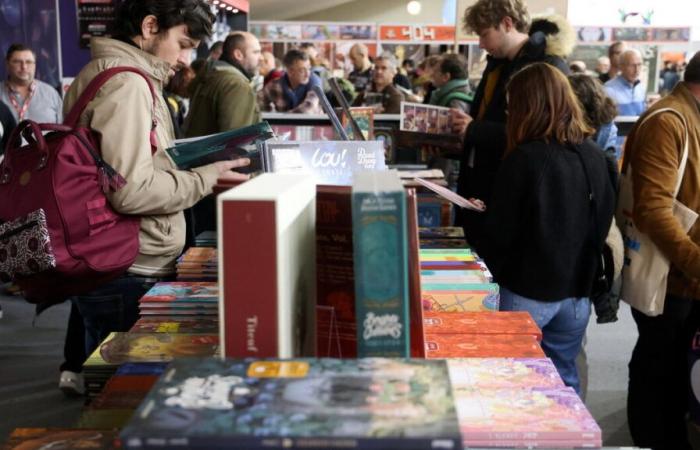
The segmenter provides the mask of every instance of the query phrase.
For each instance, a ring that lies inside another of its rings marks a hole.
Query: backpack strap
[[[115,75],[120,73],[127,72],[135,73],[139,75],[147,82],[152,98],[152,121],[150,135],[151,153],[155,154],[157,147],[157,139],[155,131],[157,126],[156,113],[156,107],[157,97],[154,86],[149,77],[144,71],[135,67],[121,66],[108,69],[103,71],[93,78],[81,94],[69,112],[64,121],[64,124],[72,128],[76,128],[80,117],[86,107],[94,98],[98,92],[107,81]]]

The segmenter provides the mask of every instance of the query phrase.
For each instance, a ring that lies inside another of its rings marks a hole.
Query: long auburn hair
[[[587,124],[577,99],[566,76],[549,64],[540,62],[528,65],[513,75],[505,88],[508,100],[507,137],[506,156],[521,143],[537,140],[553,141],[561,143],[581,144],[587,136],[595,133]]]

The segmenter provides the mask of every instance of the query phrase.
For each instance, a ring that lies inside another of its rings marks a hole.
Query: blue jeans
[[[160,279],[148,278],[127,274],[86,294],[73,297],[72,301],[83,319],[85,334],[84,344],[86,357],[90,355],[97,347],[111,332],[122,331],[128,331],[139,318],[138,300]]]
[[[500,291],[500,311],[528,311],[543,333],[542,346],[545,353],[553,362],[565,384],[575,389],[580,396],[580,383],[575,362],[581,347],[587,326],[591,310],[590,298],[568,298],[554,302],[536,300],[520,296],[501,286]]]

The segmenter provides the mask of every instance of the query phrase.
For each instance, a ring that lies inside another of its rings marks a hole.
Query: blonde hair
[[[466,9],[463,21],[464,31],[477,33],[488,28],[496,28],[505,17],[510,17],[517,31],[522,33],[526,33],[530,26],[530,17],[527,8],[522,0],[478,0],[475,4]]]

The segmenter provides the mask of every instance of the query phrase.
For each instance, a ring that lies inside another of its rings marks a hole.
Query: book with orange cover
[[[540,342],[543,336],[541,331],[528,312],[524,311],[445,312],[425,311],[423,323],[426,333],[433,334],[467,334],[490,335],[496,334],[509,335],[522,335],[533,336]]]
[[[453,358],[472,358],[501,357],[524,358],[544,358],[545,355],[536,339],[527,335],[483,335],[461,334],[425,334],[426,358],[432,359]]]
[[[16,428],[10,435],[7,441],[2,448],[5,449],[22,449],[26,450],[37,449],[87,449],[91,448],[108,450],[115,449],[122,447],[118,443],[116,430],[104,430],[69,428]]]
[[[216,334],[219,330],[218,314],[216,317],[211,316],[199,317],[196,318],[184,316],[163,318],[159,317],[141,317],[132,327],[129,331],[132,333],[175,333],[198,334]]]

